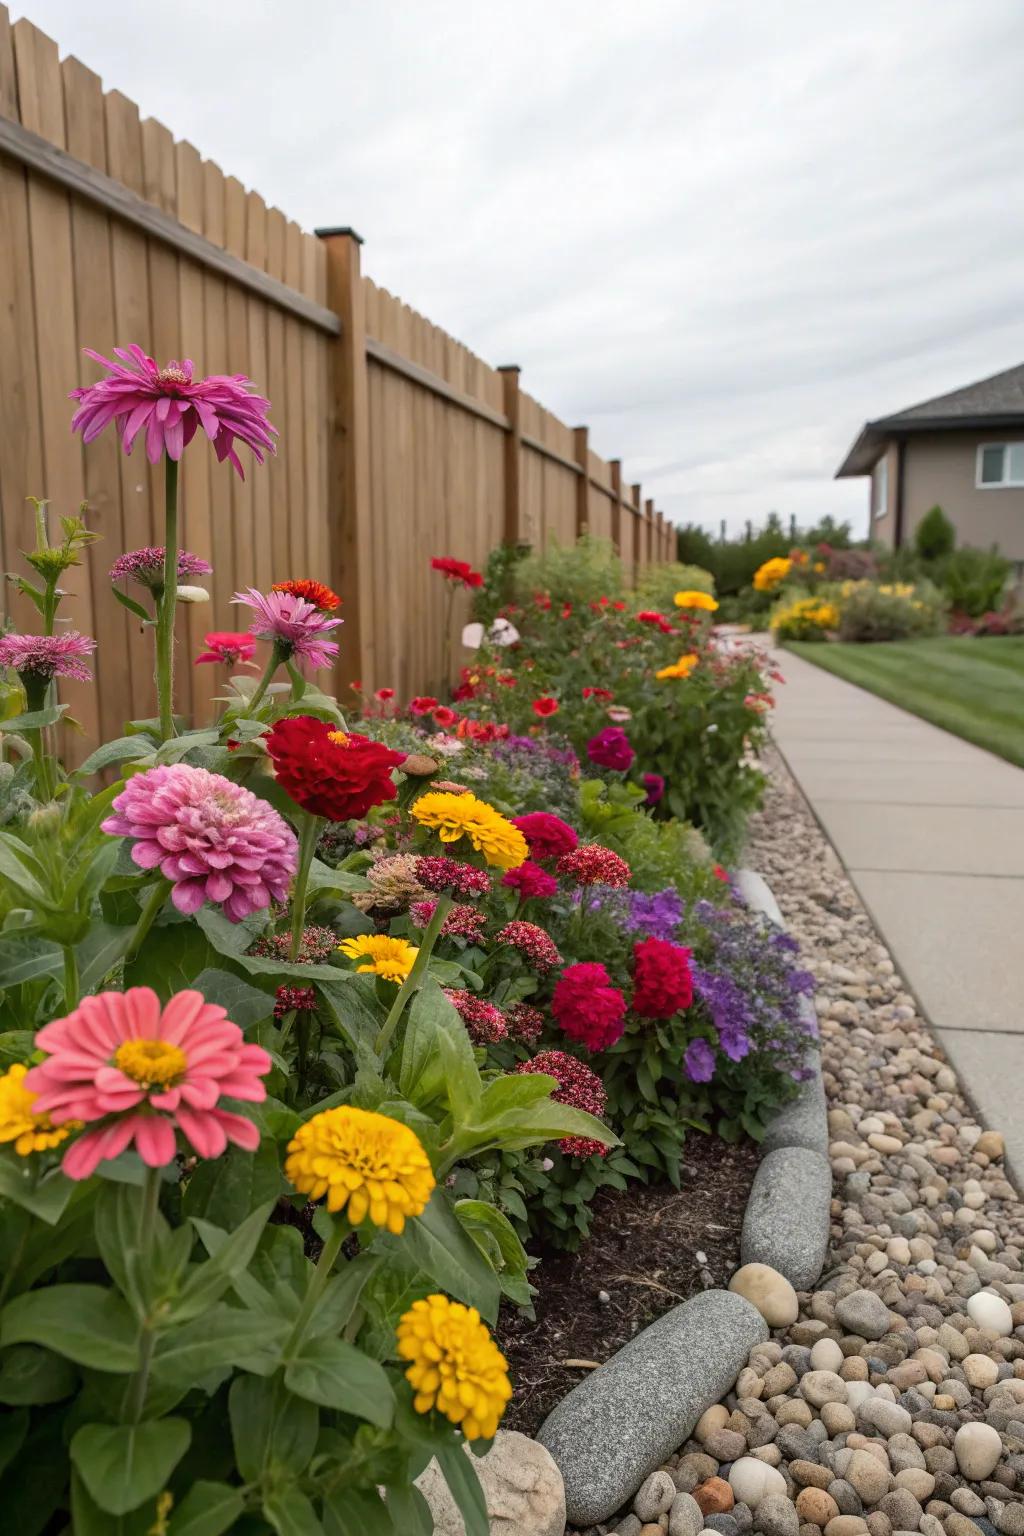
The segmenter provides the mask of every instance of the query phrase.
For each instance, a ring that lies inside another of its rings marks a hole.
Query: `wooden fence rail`
[[[203,631],[240,625],[233,592],[292,575],[328,576],[346,603],[338,686],[390,684],[404,694],[439,688],[466,653],[443,635],[444,593],[428,567],[432,554],[454,554],[480,565],[496,544],[570,542],[585,529],[613,540],[631,580],[646,563],[673,558],[674,531],[635,485],[624,485],[621,463],[596,456],[586,427],[568,428],[522,390],[518,366],[493,368],[362,274],[359,236],[345,227],[308,233],[138,109],[24,19],[12,25],[0,4],[0,563],[11,572],[32,540],[31,496],[44,496],[59,513],[89,502],[89,523],[105,539],[67,579],[71,623],[97,639],[96,687],[70,683],[64,694],[87,742],[119,733],[124,719],[152,711],[149,647],[138,644],[129,615],[109,597],[106,572],[116,553],[161,540],[161,484],[139,449],[127,459],[111,433],[84,449],[69,430],[69,390],[100,375],[82,351],[136,342],[162,361],[191,354],[202,373],[245,372],[272,399],[279,454],[242,482],[197,444],[186,456],[182,477],[182,543],[212,563],[211,604],[187,609],[178,624],[181,657],[197,654]],[[215,668],[180,666],[181,705],[201,718],[210,709],[219,681]],[[5,604],[13,623],[31,627],[32,610],[11,587]]]

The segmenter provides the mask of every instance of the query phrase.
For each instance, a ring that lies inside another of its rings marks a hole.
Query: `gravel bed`
[[[807,967],[816,973],[833,1179],[830,1252],[817,1290],[797,1296],[773,1270],[759,1277],[759,1292],[793,1319],[753,1350],[732,1394],[706,1413],[683,1448],[643,1484],[630,1511],[591,1529],[591,1536],[697,1536],[703,1529],[724,1536],[895,1536],[1024,1536],[1024,1207],[1005,1177],[999,1128],[982,1130],[845,874],[780,759],[770,754],[771,786],[765,808],[752,824],[747,862],[768,879]]]

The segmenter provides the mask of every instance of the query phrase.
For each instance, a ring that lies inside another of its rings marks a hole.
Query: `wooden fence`
[[[345,599],[339,684],[392,685],[403,695],[438,687],[465,653],[443,639],[444,591],[428,565],[433,554],[452,554],[480,565],[496,543],[568,543],[585,528],[614,540],[630,577],[650,561],[673,558],[673,530],[637,485],[623,484],[621,465],[592,453],[586,427],[568,428],[521,389],[518,367],[492,368],[361,273],[359,237],[346,228],[309,234],[139,109],[23,19],[12,25],[0,4],[0,558],[5,571],[23,570],[17,552],[32,542],[31,496],[45,496],[56,514],[89,502],[88,522],[104,539],[66,579],[72,623],[97,639],[96,686],[69,683],[64,693],[89,742],[119,733],[124,719],[153,710],[150,647],[138,643],[134,622],[110,597],[106,573],[116,553],[162,540],[162,483],[139,447],[127,458],[110,432],[86,449],[70,434],[68,390],[101,374],[81,353],[136,342],[161,361],[191,355],[200,373],[245,372],[270,397],[280,450],[264,469],[253,466],[243,484],[199,442],[186,454],[182,476],[182,544],[212,562],[211,604],[187,608],[179,619],[180,705],[201,719],[208,713],[219,681],[217,668],[186,666],[208,629],[242,627],[230,597],[238,588],[304,574],[328,578]],[[32,627],[33,610],[10,588],[6,606],[16,624]]]

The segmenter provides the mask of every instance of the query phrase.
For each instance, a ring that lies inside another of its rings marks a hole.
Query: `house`
[[[918,523],[938,503],[956,528],[958,543],[987,549],[994,545],[1020,568],[1024,560],[1024,364],[901,411],[866,423],[837,472],[836,478],[870,476],[870,537],[894,548],[911,542]]]

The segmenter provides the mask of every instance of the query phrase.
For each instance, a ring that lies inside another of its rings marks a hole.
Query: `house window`
[[[877,462],[874,468],[872,478],[872,511],[874,518],[878,519],[884,517],[888,510],[888,465],[887,456],[883,456]]]
[[[976,484],[978,488],[1024,487],[1024,442],[981,444],[977,451]]]

